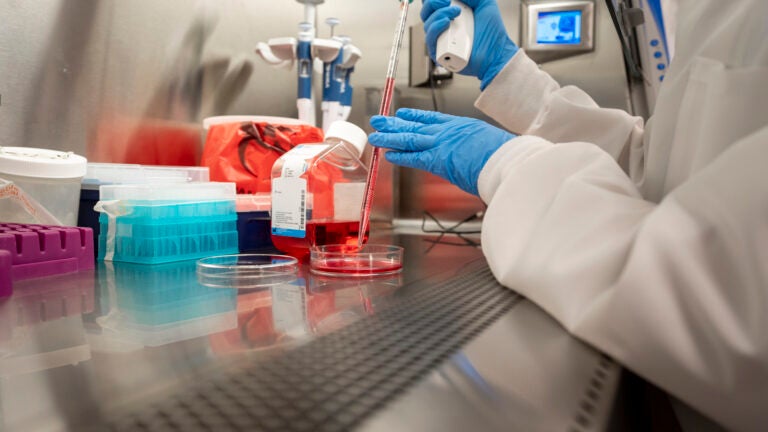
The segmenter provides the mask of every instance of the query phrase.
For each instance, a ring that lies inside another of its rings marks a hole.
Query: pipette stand
[[[291,37],[284,37],[272,38],[266,42],[258,42],[255,52],[268,64],[281,69],[292,69],[298,61],[299,87],[297,102],[298,116],[299,120],[312,125],[316,125],[314,93],[311,89],[314,81],[316,59],[324,64],[335,62],[341,63],[337,66],[344,74],[344,85],[351,92],[349,78],[356,62],[362,57],[362,52],[356,47],[350,44],[348,38],[332,37],[328,39],[317,38],[317,5],[323,4],[325,0],[296,0],[305,6],[304,20],[300,25],[299,38]],[[323,128],[327,129],[333,121],[348,119],[351,109],[351,98],[345,102],[334,101],[330,104],[334,106],[329,113],[329,104],[324,101],[322,105],[323,117]],[[301,46],[307,42],[311,44],[310,57],[311,68],[306,66],[306,50]],[[334,25],[338,25],[338,20],[334,20]]]

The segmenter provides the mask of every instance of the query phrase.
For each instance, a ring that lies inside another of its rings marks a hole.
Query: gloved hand
[[[454,116],[436,112],[411,109],[399,109],[395,117],[373,116],[370,122],[371,126],[378,131],[369,135],[369,142],[375,146],[390,149],[385,156],[388,161],[395,164],[425,170],[444,178],[469,193],[478,194],[477,181],[483,167],[494,152],[505,143],[512,139],[515,135],[476,119]]]
[[[510,39],[504,26],[496,0],[460,0],[474,10],[475,29],[472,51],[468,64],[460,73],[464,75],[474,76],[480,79],[482,91],[490,83],[518,50],[514,42]],[[430,56],[434,61],[436,57],[436,47],[438,38],[449,26],[452,20],[460,14],[460,7],[450,6],[450,0],[423,0],[421,15],[426,35],[426,41]]]

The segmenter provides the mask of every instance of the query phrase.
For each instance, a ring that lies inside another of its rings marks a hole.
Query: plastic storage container
[[[272,209],[271,220],[272,242],[278,250],[302,259],[308,256],[310,246],[331,244],[357,244],[360,212],[367,178],[368,167],[359,160],[367,142],[367,135],[362,129],[348,122],[338,121],[330,126],[323,143],[299,145],[279,158],[272,168]]]
[[[11,295],[12,289],[12,281],[71,273],[94,268],[92,231],[87,228],[0,223],[0,297]]]
[[[80,199],[77,226],[92,228],[94,235],[94,248],[98,253],[98,237],[100,232],[99,213],[93,209],[100,199],[99,187],[103,185],[172,183],[209,182],[209,171],[207,167],[146,166],[133,164],[88,163],[86,173],[82,180],[80,194]]]
[[[100,212],[99,259],[148,264],[155,264],[186,260],[221,254],[238,253],[238,235],[236,230],[235,189],[233,183],[185,183],[180,184],[132,185],[101,186],[100,190],[101,200],[96,207]]]
[[[73,153],[42,149],[21,147],[0,147],[0,178],[11,181],[36,200],[65,226],[75,226],[77,222],[78,208],[78,199],[81,181],[86,172],[87,160]],[[2,222],[24,222],[6,220]]]

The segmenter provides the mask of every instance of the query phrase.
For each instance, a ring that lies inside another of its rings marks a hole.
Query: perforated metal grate
[[[444,282],[404,290],[403,295],[372,317],[358,321],[339,331],[311,342],[270,361],[259,361],[239,372],[219,377],[162,401],[151,409],[130,413],[112,421],[104,428],[116,431],[223,431],[231,430],[256,431],[330,431],[349,430],[386,403],[415,383],[516,304],[522,297],[500,286],[486,267]]]

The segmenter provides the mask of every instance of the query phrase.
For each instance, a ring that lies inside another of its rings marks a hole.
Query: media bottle
[[[356,125],[343,121],[336,121],[329,127],[324,142],[312,144],[300,144],[284,154],[273,164],[271,189],[272,199],[271,222],[271,234],[273,245],[280,251],[301,259],[308,258],[310,247],[333,244],[357,245],[360,214],[367,177],[368,168],[360,159],[367,142],[367,134]]]

